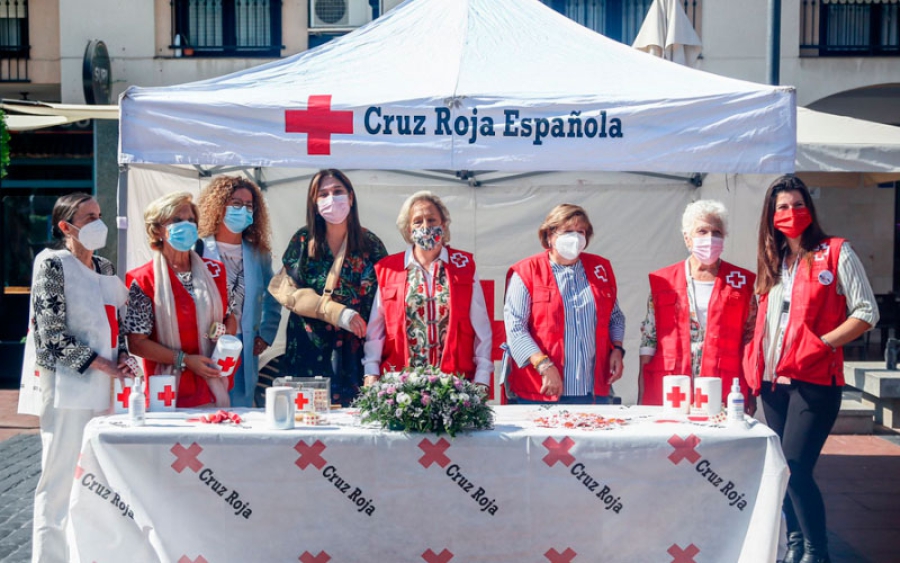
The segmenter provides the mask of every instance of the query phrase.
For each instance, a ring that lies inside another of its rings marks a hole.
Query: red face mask
[[[800,208],[792,208],[776,211],[773,220],[775,228],[784,234],[787,238],[796,238],[800,236],[812,222],[812,219],[808,208],[804,207]]]

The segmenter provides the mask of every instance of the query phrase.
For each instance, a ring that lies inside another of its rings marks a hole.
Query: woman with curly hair
[[[267,207],[261,189],[251,180],[238,176],[218,176],[200,194],[198,205],[200,212],[198,231],[201,238],[196,247],[197,253],[206,258],[220,261],[225,265],[229,307],[238,327],[238,336],[244,344],[241,363],[235,371],[234,384],[230,396],[232,406],[252,407],[258,376],[258,357],[274,340],[280,320],[280,305],[266,289],[273,275],[271,261],[271,232]]]
[[[376,235],[361,226],[358,211],[358,201],[350,179],[339,170],[325,169],[315,174],[310,182],[307,199],[307,222],[292,238],[283,256],[284,269],[298,288],[310,288],[322,295],[330,269],[345,244],[344,258],[331,300],[345,306],[339,328],[319,319],[291,313],[286,334],[286,351],[282,371],[284,375],[307,376],[327,375],[331,377],[332,403],[347,405],[358,393],[362,382],[363,338],[377,288],[374,264],[387,254],[384,244]]]

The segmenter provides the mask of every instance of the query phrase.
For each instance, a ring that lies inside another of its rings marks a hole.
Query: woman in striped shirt
[[[593,234],[593,228],[585,210],[577,205],[560,204],[549,212],[538,232],[541,243],[546,250],[514,265],[509,271],[504,314],[508,345],[515,364],[508,380],[509,391],[522,403],[556,402],[574,404],[609,403],[612,392],[611,384],[621,377],[623,367],[625,318],[618,305],[616,280],[609,261],[599,255],[583,253]]]

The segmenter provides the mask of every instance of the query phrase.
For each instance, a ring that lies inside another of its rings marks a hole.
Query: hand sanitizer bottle
[[[132,426],[143,426],[145,423],[145,410],[146,412],[145,396],[143,392],[142,377],[135,377],[131,392],[129,396],[129,412]]]
[[[745,423],[744,412],[744,397],[741,391],[739,380],[738,378],[734,378],[731,390],[727,398],[727,419],[729,423],[733,423],[737,422],[741,423]]]

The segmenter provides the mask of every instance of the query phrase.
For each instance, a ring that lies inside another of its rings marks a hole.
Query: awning
[[[0,108],[7,113],[6,120],[9,131],[25,131],[67,124],[87,119],[119,119],[119,109],[117,105],[84,105],[62,104],[29,101],[9,100],[4,99],[0,104]]]

